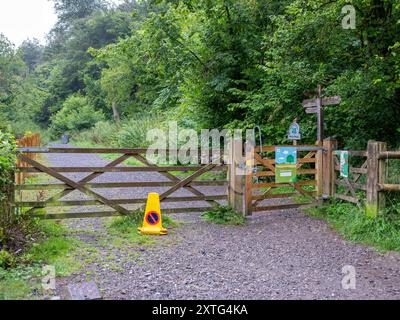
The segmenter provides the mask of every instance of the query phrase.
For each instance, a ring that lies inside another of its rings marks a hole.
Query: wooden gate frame
[[[207,172],[218,169],[225,169],[226,165],[218,163],[222,159],[222,155],[209,164],[204,166],[181,166],[161,167],[151,163],[145,158],[141,154],[149,151],[149,149],[110,149],[88,148],[51,148],[47,149],[35,148],[20,148],[17,156],[19,160],[31,166],[18,168],[21,172],[44,173],[64,183],[67,188],[43,202],[16,202],[16,206],[23,207],[32,207],[27,213],[31,214],[35,211],[51,205],[55,206],[90,205],[107,205],[116,211],[110,212],[72,213],[62,214],[51,214],[45,215],[45,218],[59,219],[73,217],[87,217],[121,215],[130,215],[130,211],[120,205],[123,204],[142,203],[142,206],[136,209],[143,209],[146,199],[118,200],[111,200],[106,198],[91,189],[96,187],[96,183],[89,187],[89,182],[107,172],[134,172],[143,171],[158,172],[171,181],[172,187],[160,195],[160,201],[169,202],[198,201],[206,201],[212,205],[217,205],[216,200],[225,200],[227,195],[207,196],[190,184],[196,184],[194,180]],[[66,167],[54,168],[48,167],[28,157],[24,153],[77,153],[84,154],[89,153],[124,154],[112,162],[101,168],[81,167]],[[85,194],[94,198],[94,200],[72,201],[58,201],[75,190],[77,190]],[[81,180],[76,182],[59,173],[62,172],[93,172]],[[115,167],[119,165],[131,157],[146,165],[146,167]],[[209,210],[211,207],[199,207],[195,208],[181,208],[169,209],[163,210],[169,212],[195,212]],[[168,197],[181,187],[195,195],[195,197]],[[196,171],[188,177],[182,180],[168,171]],[[149,185],[156,186],[166,186],[166,183],[160,182],[159,184],[153,183],[149,183]],[[136,183],[137,187],[146,186],[146,183]],[[43,215],[33,215],[35,216],[43,218]],[[159,153],[162,150],[152,150]],[[206,184],[197,183],[200,185],[208,185]],[[213,184],[209,181],[210,185],[219,185]],[[120,186],[125,185],[121,182]],[[164,150],[169,152],[172,150]],[[135,183],[131,183],[132,187]]]
[[[322,176],[322,163],[323,157],[322,152],[324,149],[321,144],[313,145],[294,146],[300,151],[308,151],[307,155],[299,159],[297,164],[298,174],[314,174],[317,179],[309,181],[302,181],[295,183],[290,183],[278,184],[274,182],[262,183],[253,183],[253,177],[271,177],[275,176],[275,159],[263,158],[260,154],[261,152],[274,152],[276,148],[281,146],[271,146],[255,147],[249,145],[246,146],[246,162],[245,164],[247,172],[244,178],[234,178],[236,179],[243,185],[242,193],[231,202],[236,210],[246,215],[250,215],[254,212],[280,210],[314,206],[320,203],[320,197],[322,194],[322,185],[323,181]],[[275,205],[256,207],[260,202],[267,199],[272,199],[289,198],[296,195],[303,195],[313,200],[311,202],[298,204],[298,203]],[[292,186],[296,191],[291,193],[276,195],[271,194],[274,188]],[[262,195],[253,195],[253,190],[260,188],[269,188]],[[315,169],[306,169],[300,170],[305,163],[315,163]],[[263,165],[267,170],[255,173],[253,170],[256,165]],[[310,192],[301,187],[310,185],[316,186],[316,191]],[[232,166],[235,168],[245,165],[242,163],[236,163]],[[240,195],[245,197],[240,201]],[[282,146],[283,147],[294,147],[292,146]]]

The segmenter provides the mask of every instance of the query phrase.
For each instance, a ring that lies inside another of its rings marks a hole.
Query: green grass
[[[203,214],[202,217],[205,221],[217,224],[228,225],[244,225],[246,221],[245,217],[244,217],[240,214],[236,212],[229,206],[216,206],[211,210]]]
[[[391,251],[396,251],[400,252],[400,210],[395,210],[399,213],[394,214],[382,213],[379,217],[375,219],[367,217],[365,213],[352,204],[333,201],[329,204],[319,208],[306,209],[306,213],[311,216],[324,219],[346,239],[356,243],[360,243],[372,246],[382,252]]]
[[[40,281],[41,269],[39,265],[27,266],[23,265],[9,270],[0,269],[0,300],[21,300],[34,299],[38,297],[34,294],[40,292]]]
[[[12,267],[5,269],[0,267],[0,300],[9,299],[35,299],[40,298],[41,292],[41,274],[42,266],[47,265],[55,266],[56,276],[66,276],[79,269],[81,266],[76,257],[80,243],[76,240],[69,237],[67,231],[63,226],[51,221],[40,221],[37,226],[42,234],[41,239],[31,245],[21,256],[14,257],[15,263]]]

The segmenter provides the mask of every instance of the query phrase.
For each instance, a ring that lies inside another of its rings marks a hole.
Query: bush
[[[14,256],[7,251],[5,250],[1,250],[0,253],[0,268],[7,269],[13,267],[15,263],[15,259]]]
[[[233,210],[233,208],[229,206],[216,206],[209,211],[204,213],[202,216],[204,220],[214,223],[218,224],[235,225],[244,225],[246,221],[245,217]]]
[[[0,228],[4,227],[6,223],[8,223],[11,217],[11,212],[10,199],[8,199],[9,191],[10,186],[14,183],[12,174],[15,169],[16,155],[16,145],[14,137],[11,134],[0,131]]]
[[[80,143],[87,143],[90,145],[94,144],[104,146],[113,146],[114,144],[115,136],[118,130],[118,126],[114,123],[105,121],[100,121],[92,128],[88,130],[81,132],[74,136],[74,140]]]
[[[119,125],[112,122],[103,121],[97,122],[93,128],[74,135],[74,140],[80,144],[93,144],[112,147],[133,148],[148,147],[152,141],[147,141],[147,134],[149,130],[156,128],[162,128],[163,124],[162,120],[160,116],[149,117],[148,115],[138,115],[136,116],[125,120]]]
[[[65,133],[72,135],[84,130],[91,128],[98,122],[105,119],[103,113],[95,110],[94,106],[89,102],[87,98],[80,95],[72,95],[65,101],[61,110],[51,118],[51,122],[50,131],[53,137],[58,137]]]
[[[146,116],[141,116],[129,119],[122,124],[120,129],[115,137],[115,142],[118,147],[127,148],[133,148],[146,147],[150,144],[147,140],[147,132],[152,129],[160,127],[161,122],[157,118]]]

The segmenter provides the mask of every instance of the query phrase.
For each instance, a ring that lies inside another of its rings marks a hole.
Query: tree
[[[23,42],[19,48],[22,52],[22,57],[30,72],[34,70],[36,66],[42,63],[43,55],[43,47],[37,39],[30,40],[28,39]]]
[[[53,0],[56,13],[58,17],[58,24],[68,27],[76,21],[76,20],[85,18],[89,16],[96,11],[107,8],[107,2],[103,0]]]

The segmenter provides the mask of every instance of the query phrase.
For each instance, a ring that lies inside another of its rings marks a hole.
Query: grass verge
[[[348,240],[353,242],[360,243],[372,246],[382,252],[391,251],[395,251],[400,252],[400,215],[392,211],[391,215],[387,212],[383,213],[378,218],[374,219],[367,217],[364,212],[360,210],[355,206],[349,203],[342,203],[338,201],[332,201],[323,207],[304,210],[308,215],[326,220],[329,224]],[[395,212],[399,212],[397,209]]]
[[[79,269],[80,265],[77,261],[75,255],[80,244],[78,241],[68,236],[68,232],[63,226],[51,221],[35,221],[35,231],[31,236],[36,237],[24,249],[20,255],[4,254],[5,250],[3,250],[3,258],[6,257],[2,262],[0,268],[0,300],[21,300],[40,299],[43,295],[41,284],[42,274],[42,267],[46,265],[54,266],[56,271],[56,276],[66,276]]]

